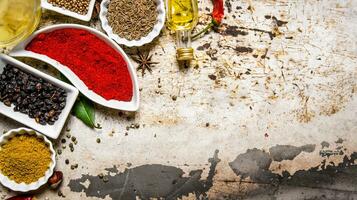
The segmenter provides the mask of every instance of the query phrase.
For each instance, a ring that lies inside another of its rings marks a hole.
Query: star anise
[[[152,69],[151,69],[153,65],[158,64],[160,63],[158,62],[154,62],[151,60],[153,55],[150,55],[149,51],[147,51],[144,53],[143,53],[140,51],[138,49],[136,55],[132,55],[133,60],[139,64],[139,67],[138,65],[137,70],[141,70],[142,72],[142,76],[146,75],[145,74],[146,69],[147,70],[151,73],[152,73]]]

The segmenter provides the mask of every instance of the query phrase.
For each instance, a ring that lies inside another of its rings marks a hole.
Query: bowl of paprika
[[[139,106],[139,90],[136,72],[129,58],[119,45],[106,36],[106,35],[95,29],[81,25],[73,24],[61,24],[49,26],[36,32],[27,39],[15,47],[9,54],[15,57],[31,57],[45,62],[51,65],[61,72],[82,94],[94,102],[105,107],[119,110],[132,111],[138,110]]]

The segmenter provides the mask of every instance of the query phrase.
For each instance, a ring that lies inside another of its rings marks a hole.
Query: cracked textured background
[[[36,196],[40,199],[130,199],[140,198],[187,199],[357,199],[356,159],[357,146],[355,138],[357,131],[357,0],[321,0],[317,1],[299,0],[225,0],[226,17],[221,28],[193,42],[197,58],[190,68],[179,68],[175,59],[174,37],[168,30],[164,30],[160,37],[151,44],[142,48],[154,54],[153,60],[161,62],[152,71],[139,79],[141,89],[141,107],[137,113],[120,112],[97,106],[97,121],[103,126],[103,130],[91,130],[71,115],[66,126],[79,142],[72,153],[67,147],[58,158],[58,169],[64,171],[65,177],[61,190],[65,197],[59,197],[55,191],[42,191]],[[58,23],[84,23],[50,12],[45,12],[40,27]],[[210,0],[200,0],[200,23],[198,29],[210,20],[209,15],[213,6]],[[5,130],[22,126],[1,116],[0,126]],[[27,63],[55,74],[54,70],[42,63],[27,59]],[[88,25],[100,29],[99,19],[93,19]],[[78,163],[79,167],[73,171],[65,162],[68,158],[71,164]],[[141,124],[139,129],[125,129],[133,123]],[[2,198],[12,195],[5,189],[1,189]],[[127,53],[134,53],[135,49],[124,48]],[[102,172],[107,182],[97,176]],[[96,138],[101,138],[101,144],[96,143]],[[62,145],[58,138],[57,145],[60,149]],[[61,137],[66,138],[64,129]]]

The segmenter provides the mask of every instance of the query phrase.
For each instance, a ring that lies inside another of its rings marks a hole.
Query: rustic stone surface
[[[78,142],[74,152],[66,148],[58,158],[58,169],[64,171],[65,178],[61,190],[67,199],[90,199],[118,197],[171,197],[221,199],[266,199],[270,198],[293,199],[351,199],[357,197],[355,160],[357,149],[357,101],[356,97],[357,85],[357,2],[352,0],[342,1],[317,1],[225,0],[226,15],[223,26],[193,43],[197,58],[190,68],[179,68],[175,60],[174,38],[167,29],[151,44],[144,47],[154,54],[153,59],[160,62],[151,73],[139,78],[141,90],[141,108],[137,113],[123,113],[98,106],[97,120],[102,126],[103,130],[91,130],[71,115],[66,126],[70,128],[71,135],[76,137]],[[96,18],[88,24],[46,11],[40,27],[55,23],[81,23],[100,29],[100,24]],[[210,0],[202,0],[200,4],[200,29],[209,19],[209,14],[212,7]],[[22,126],[1,116],[0,125],[5,130]],[[39,195],[39,199],[63,199],[54,193],[47,191]],[[282,151],[275,151],[274,155],[268,150],[279,145],[289,145]],[[79,164],[75,171],[64,163],[67,157],[71,164]],[[140,123],[140,128],[125,130],[132,124]],[[102,172],[108,183],[95,177]],[[301,147],[309,144],[316,146],[307,150]],[[118,191],[104,184],[116,184]],[[137,49],[124,48],[129,54]],[[33,65],[39,65],[39,62],[25,60]],[[96,143],[96,137],[101,137],[101,144]],[[159,189],[155,188],[169,183],[173,183]],[[67,135],[64,129],[61,138]],[[218,149],[218,154],[212,155]],[[4,196],[11,195],[3,192]],[[119,191],[124,193],[114,194]]]

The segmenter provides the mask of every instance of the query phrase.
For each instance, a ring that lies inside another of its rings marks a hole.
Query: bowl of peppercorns
[[[42,72],[13,58],[6,55],[0,55],[0,113],[38,131],[51,138],[56,139],[59,135],[72,108],[75,102],[79,92],[76,88]]]
[[[84,21],[89,21],[91,18],[96,0],[41,0],[41,7],[65,15]]]

